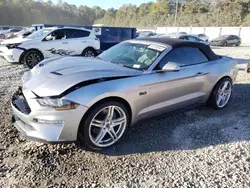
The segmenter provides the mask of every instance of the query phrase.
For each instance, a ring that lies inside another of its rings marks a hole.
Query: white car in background
[[[25,63],[29,68],[33,67],[41,61],[46,58],[50,58],[58,56],[71,55],[81,55],[87,57],[96,56],[100,48],[100,41],[91,30],[81,28],[63,27],[60,28],[56,27],[52,27],[39,30],[33,33],[25,38],[17,38],[6,40],[1,43],[0,52],[0,56],[4,57],[8,62],[16,62]]]
[[[16,33],[15,33],[7,38],[7,39],[18,38],[25,38],[34,32],[34,29],[32,28],[26,28],[22,30]]]
[[[22,30],[22,28],[14,28],[4,31],[1,32],[0,37],[2,39],[6,39],[10,37],[11,37],[11,36],[16,34]]]
[[[197,34],[196,36],[203,40],[207,42],[209,41],[209,37],[207,35],[203,34]]]

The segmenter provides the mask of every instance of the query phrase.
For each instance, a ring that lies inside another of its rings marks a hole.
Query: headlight
[[[5,46],[9,49],[11,49],[15,48],[21,44],[22,43],[18,43],[14,44],[8,44]]]
[[[42,106],[46,107],[50,107],[54,108],[54,109],[59,111],[62,110],[66,110],[75,109],[80,105],[78,104],[68,100],[60,99],[44,98],[40,99],[37,99],[38,103]]]

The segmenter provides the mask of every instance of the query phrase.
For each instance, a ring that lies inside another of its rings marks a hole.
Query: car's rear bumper
[[[24,95],[17,92],[17,93],[13,95],[11,102],[11,106],[13,111],[13,115],[12,120],[14,122],[14,126],[27,138],[30,140],[34,140],[39,141],[52,143],[61,142],[69,142],[77,140],[78,127],[79,127],[82,118],[84,114],[88,108],[84,106],[80,105],[75,109],[73,110],[57,111],[52,108],[45,108],[39,107],[39,105],[35,99],[26,99]],[[22,97],[14,96],[16,95],[22,95]],[[39,122],[36,120],[40,120]]]

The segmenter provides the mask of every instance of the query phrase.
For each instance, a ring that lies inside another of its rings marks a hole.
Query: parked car
[[[75,28],[48,28],[37,31],[25,38],[18,38],[6,40],[1,43],[4,47],[0,47],[0,56],[2,56],[9,62],[22,62],[26,64],[29,68],[33,67],[45,58],[49,58],[57,56],[70,55],[80,55],[88,57],[95,56],[100,48],[100,42],[98,38],[94,34],[91,30]]]
[[[11,29],[11,27],[9,26],[0,26],[0,33],[5,32],[7,30]]]
[[[141,38],[123,42],[101,53],[97,58],[61,57],[45,60],[38,64],[30,71],[25,73],[22,78],[23,85],[13,96],[11,103],[14,114],[13,120],[16,128],[29,138],[37,139],[49,142],[61,142],[78,140],[83,141],[90,147],[94,149],[101,149],[115,144],[124,134],[128,127],[143,119],[195,105],[207,103],[217,109],[222,109],[227,105],[232,93],[232,89],[237,73],[237,62],[233,59],[216,55],[209,46],[200,43],[168,38]]]
[[[14,28],[7,30],[7,31],[5,34],[4,32],[5,38],[9,38],[15,35],[23,29],[21,28]]]
[[[9,37],[8,38],[8,39],[15,38],[25,38],[34,32],[34,29],[24,29],[16,33]]]
[[[137,33],[137,37],[151,37],[156,35],[157,34],[151,31],[140,31],[138,32]]]
[[[180,34],[176,35],[173,35],[169,37],[179,39],[186,40],[194,42],[198,42],[203,43],[207,45],[209,44],[209,43],[205,41],[194,35],[184,34]]]
[[[211,42],[211,45],[216,46],[231,46],[235,45],[236,46],[240,46],[241,42],[241,38],[235,35],[223,35],[219,37],[215,39],[214,38]]]
[[[177,32],[178,35],[184,34],[182,35],[189,34],[186,32]]]
[[[199,34],[195,36],[199,37],[201,40],[208,42],[209,41],[209,37],[207,35],[203,34]]]
[[[46,24],[33,24],[32,26],[36,31],[42,29],[42,28],[57,27],[66,27],[83,28],[87,29],[92,30],[92,31],[100,41],[100,53],[119,43],[123,41],[132,39],[136,38],[136,28],[130,27],[117,27],[103,26],[103,24],[98,24],[94,26],[78,25],[79,26],[69,25],[64,25]]]
[[[172,33],[167,33],[166,36],[172,36],[181,35],[185,35],[189,33],[183,32],[170,32]]]

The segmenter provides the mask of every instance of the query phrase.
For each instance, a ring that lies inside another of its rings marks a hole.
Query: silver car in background
[[[208,104],[217,109],[222,109],[227,105],[232,93],[232,87],[237,74],[237,62],[231,58],[216,56],[208,45],[165,37],[157,38],[142,38],[123,42],[102,53],[96,58],[72,57],[59,57],[42,61],[30,71],[25,73],[22,78],[23,84],[13,96],[11,103],[14,114],[13,120],[16,128],[29,138],[50,142],[83,141],[90,147],[94,149],[101,149],[113,145],[123,136],[128,127],[143,119],[199,104]]]
[[[171,35],[170,38],[174,38],[178,39],[191,41],[194,42],[199,42],[204,44],[209,45],[209,42],[204,40],[201,38],[195,35],[187,34],[178,34],[176,35]]]

